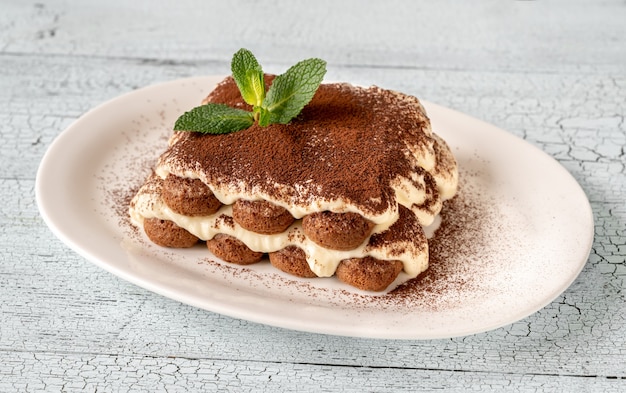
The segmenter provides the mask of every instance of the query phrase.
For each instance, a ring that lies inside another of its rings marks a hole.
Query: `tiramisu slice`
[[[241,131],[220,135],[180,131],[173,134],[153,173],[131,202],[130,213],[133,222],[142,228],[154,243],[168,247],[190,247],[203,240],[211,252],[225,261],[238,264],[257,263],[266,255],[275,268],[302,277],[327,277],[335,275],[341,280],[360,289],[375,291],[383,290],[403,271],[413,278],[428,267],[428,244],[422,228],[432,224],[442,207],[443,202],[456,194],[458,176],[455,159],[444,141],[433,133],[423,107],[415,97],[376,87],[363,88],[345,84],[322,84],[300,114],[287,124],[273,124],[263,127],[256,123]],[[243,99],[233,78],[229,76],[213,90],[203,103],[218,103],[245,110],[253,109]],[[265,77],[265,84],[270,86],[274,77]]]

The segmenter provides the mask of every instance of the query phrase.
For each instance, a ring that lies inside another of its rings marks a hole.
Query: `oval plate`
[[[203,309],[264,324],[310,332],[361,337],[401,339],[425,339],[461,336],[490,330],[520,320],[550,303],[574,281],[587,261],[593,238],[593,219],[589,202],[579,185],[561,165],[539,149],[501,129],[452,110],[424,101],[435,131],[447,141],[460,164],[460,195],[446,205],[443,224],[431,248],[431,267],[428,274],[390,293],[371,295],[345,290],[332,279],[300,280],[272,269],[267,262],[243,268],[217,261],[201,246],[186,250],[164,249],[154,245],[128,223],[126,203],[148,174],[158,155],[164,150],[174,122],[181,113],[197,105],[223,77],[210,76],[177,80],[136,90],[105,103],[86,113],[56,138],[42,160],[37,174],[36,195],[42,216],[55,235],[86,259],[122,278],[154,292]]]

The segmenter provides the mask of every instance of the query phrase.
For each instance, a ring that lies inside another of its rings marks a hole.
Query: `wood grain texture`
[[[194,1],[120,1],[44,1],[36,3],[5,0],[0,5],[0,307],[0,391],[130,391],[344,391],[348,392],[449,391],[626,391],[626,208],[623,200],[626,190],[626,109],[626,4],[622,1],[549,1],[412,2]],[[34,193],[35,175],[40,160],[53,139],[76,118],[100,103],[142,86],[188,76],[227,73],[231,54],[242,45],[253,50],[268,71],[278,72],[301,57],[320,56],[329,61],[328,78],[401,90],[485,120],[518,135],[553,156],[571,172],[588,195],[594,212],[596,235],[589,261],[575,283],[550,305],[517,323],[486,333],[456,339],[424,341],[370,340],[303,333],[260,325],[199,310],[133,286],[96,267],[61,243],[46,227],[37,210]]]
[[[425,1],[318,1],[314,5],[304,1],[214,1],[180,0],[174,3],[139,0],[129,4],[120,0],[101,2],[89,1],[68,3],[58,0],[29,4],[14,0],[5,2],[1,26],[7,26],[0,42],[3,52],[142,58],[173,62],[228,58],[243,44],[265,54],[267,60],[291,63],[304,57],[320,56],[332,63],[401,67],[490,70],[495,69],[560,69],[564,66],[619,65],[623,59],[623,22],[626,11],[621,0],[607,0],[591,4],[585,0],[541,2],[488,0],[465,4],[449,0],[431,4]]]

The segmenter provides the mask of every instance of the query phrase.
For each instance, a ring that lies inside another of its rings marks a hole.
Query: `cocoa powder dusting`
[[[412,212],[403,206],[399,206],[399,219],[386,231],[372,235],[367,247],[368,249],[383,248],[386,246],[393,245],[403,242],[411,243],[422,250],[426,249],[427,240],[421,226]],[[396,247],[389,249],[389,260],[400,255],[404,252],[404,249]]]
[[[497,240],[501,225],[497,210],[493,209],[495,202],[484,195],[474,184],[472,177],[480,177],[480,174],[467,173],[460,167],[459,190],[457,196],[445,202],[442,212],[442,223],[434,237],[428,241],[429,249],[429,268],[417,277],[408,281],[385,295],[374,297],[353,295],[352,300],[363,307],[388,308],[396,309],[404,307],[408,310],[439,311],[451,309],[473,297],[493,296],[493,288],[486,289],[485,284],[490,269],[497,269],[499,256],[486,253]]]
[[[286,201],[293,206],[321,199],[342,199],[360,207],[364,212],[379,213],[395,205],[395,193],[389,184],[398,176],[408,177],[419,169],[406,158],[410,154],[407,146],[423,146],[424,150],[432,149],[429,122],[419,106],[394,92],[373,87],[369,89],[358,88],[345,84],[326,85],[322,84],[313,99],[289,125],[274,124],[263,128],[256,125],[241,131],[224,135],[207,135],[186,132],[180,135],[180,140],[161,156],[161,163],[165,163],[178,172],[202,170],[206,174],[208,183],[246,185],[244,191],[266,194]],[[206,100],[246,108],[231,77],[216,88]]]

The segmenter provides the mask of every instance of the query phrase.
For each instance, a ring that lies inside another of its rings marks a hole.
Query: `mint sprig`
[[[320,59],[315,58],[304,60],[291,67],[283,74],[276,77],[270,87],[269,91],[265,91],[264,75],[261,67],[252,53],[243,48],[234,54],[231,64],[231,69],[233,77],[245,102],[253,107],[252,111],[233,108],[223,104],[211,103],[197,107],[179,117],[174,126],[174,130],[216,134],[222,134],[234,132],[250,127],[257,121],[260,126],[264,127],[273,124],[286,124],[299,114],[306,105],[310,102],[322,81],[326,71],[326,62]]]

